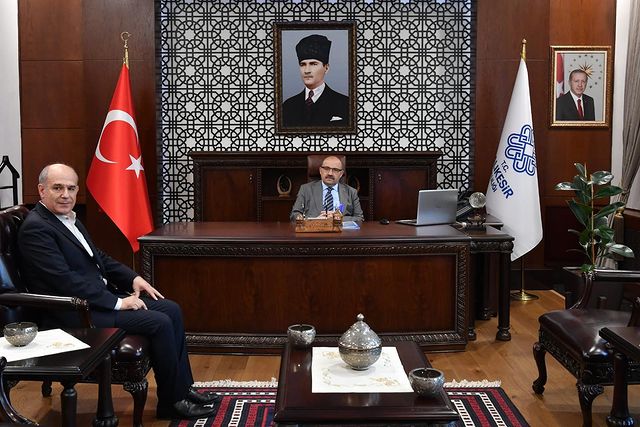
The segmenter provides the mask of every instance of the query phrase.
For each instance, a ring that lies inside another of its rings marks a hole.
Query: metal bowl
[[[422,396],[435,397],[440,393],[443,387],[445,380],[443,372],[433,368],[417,368],[409,371],[409,380],[412,387],[416,393]]]
[[[4,328],[4,337],[9,343],[17,347],[25,346],[31,342],[36,337],[38,330],[37,324],[30,322],[18,322],[7,324]]]
[[[288,327],[287,334],[289,342],[295,347],[303,348],[311,345],[315,338],[316,332],[315,327],[311,325],[307,324],[296,324]]]

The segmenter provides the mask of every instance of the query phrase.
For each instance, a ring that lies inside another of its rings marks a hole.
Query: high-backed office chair
[[[25,206],[15,206],[0,212],[0,326],[23,319],[37,321],[38,312],[52,307],[78,310],[84,327],[93,327],[86,302],[77,298],[70,298],[28,294],[27,286],[20,279],[17,244],[18,230],[29,211]],[[131,394],[134,400],[133,426],[141,426],[144,407],[147,396],[148,384],[146,377],[151,367],[148,348],[149,344],[146,337],[139,335],[128,335],[111,351],[112,371],[112,383],[122,384],[124,389]],[[43,396],[51,395],[51,382],[45,382],[42,387]],[[98,377],[91,374],[85,382],[98,383]],[[29,312],[28,307],[36,307],[40,309]]]
[[[547,374],[544,354],[549,353],[577,379],[576,385],[583,418],[583,426],[592,426],[592,401],[605,390],[602,386],[613,385],[613,354],[599,334],[600,328],[616,326],[640,326],[640,298],[636,299],[631,313],[607,307],[607,298],[597,297],[598,303],[596,307],[592,307],[589,303],[592,298],[594,281],[607,282],[611,286],[622,286],[630,282],[640,282],[640,271],[599,270],[584,277],[584,286],[577,303],[570,308],[548,312],[539,317],[539,339],[532,348],[539,374],[532,386],[535,393],[542,394],[547,380]],[[628,380],[630,384],[640,384],[640,363],[630,362]]]
[[[346,156],[342,155],[324,154],[311,154],[307,156],[307,174],[309,182],[321,179],[319,169],[324,159],[329,156],[334,156],[338,158],[341,162],[345,171],[340,181],[341,182],[346,182]]]

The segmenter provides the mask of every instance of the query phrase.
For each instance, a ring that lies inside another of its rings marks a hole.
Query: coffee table
[[[431,425],[437,424],[448,425],[459,420],[459,416],[444,390],[435,398],[421,397],[414,393],[311,393],[311,374],[312,348],[298,349],[286,343],[281,362],[274,420],[278,425],[335,424],[399,425],[409,423],[416,425],[426,424]],[[432,366],[415,342],[403,341],[386,345],[396,347],[403,366],[407,374],[412,368]],[[327,346],[327,343],[317,343],[318,346]]]
[[[61,426],[76,426],[77,394],[74,386],[98,368],[100,374],[98,405],[94,426],[118,426],[118,419],[114,414],[111,393],[111,368],[110,351],[125,335],[124,330],[117,328],[84,328],[80,329],[66,329],[64,331],[91,346],[85,349],[10,362],[5,368],[4,377],[9,380],[22,380],[39,381],[48,380],[60,382],[64,388],[61,394]],[[22,422],[33,423],[25,418]]]

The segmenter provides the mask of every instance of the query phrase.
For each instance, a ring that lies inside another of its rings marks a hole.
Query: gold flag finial
[[[521,57],[522,59],[526,61],[526,43],[527,43],[526,39],[523,38],[522,40]]]
[[[123,61],[127,68],[129,67],[128,48],[128,41],[131,36],[131,34],[125,31],[121,33],[120,37],[121,39],[124,43],[124,56]]]

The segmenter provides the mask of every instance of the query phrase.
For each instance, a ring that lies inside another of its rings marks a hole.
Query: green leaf
[[[619,207],[624,206],[624,203],[620,202],[616,202],[603,207],[596,213],[595,212],[594,219],[605,217],[615,212]]]
[[[589,229],[586,229],[579,233],[578,241],[581,246],[584,247],[590,242],[591,238],[591,233]]]
[[[621,256],[629,258],[633,258],[634,256],[633,250],[624,245],[620,244],[615,244],[615,243],[608,247],[610,252],[614,253]]]
[[[556,183],[555,190],[572,190],[574,191],[578,189],[576,188],[575,188],[571,182],[562,182],[557,184]]]
[[[580,235],[580,231],[573,229],[568,229],[568,232],[579,236]]]
[[[613,240],[614,236],[614,230],[611,228],[607,226],[601,226],[596,229],[595,232],[599,234],[603,240],[603,241],[606,240],[606,243],[610,242]]]
[[[601,188],[595,193],[594,198],[596,199],[604,197],[610,197],[619,194],[623,192],[622,188],[616,186],[610,185],[611,186],[606,186]]]
[[[579,163],[574,163],[574,165],[578,171],[580,175],[585,176],[586,176],[586,169],[583,164]]]
[[[596,171],[598,172],[594,172],[591,176],[591,179],[595,185],[603,185],[607,184],[613,179],[613,175],[608,171]]]
[[[571,210],[575,216],[582,225],[586,227],[589,220],[590,213],[590,209],[583,205],[579,204],[573,200],[569,200],[568,204]]]

